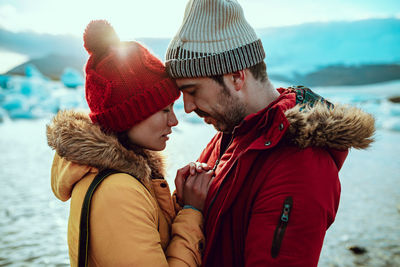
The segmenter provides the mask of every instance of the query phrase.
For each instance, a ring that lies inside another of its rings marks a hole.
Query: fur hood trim
[[[107,134],[102,131],[99,125],[93,124],[88,115],[70,110],[68,111],[60,111],[47,126],[47,137],[48,145],[56,151],[58,155],[72,162],[83,165],[87,165],[101,169],[109,168],[130,174],[137,178],[148,182],[153,176],[159,178],[164,177],[164,161],[160,153],[144,149],[139,149],[129,150],[120,144],[116,136],[112,134]]]
[[[293,143],[301,148],[312,146],[319,147],[327,147],[340,150],[350,149],[348,148],[365,149],[374,141],[373,136],[375,132],[375,121],[373,116],[357,108],[338,104],[331,108],[320,102],[311,107],[302,105],[297,105],[290,109],[285,111],[285,115],[290,124],[287,132],[287,136]]]

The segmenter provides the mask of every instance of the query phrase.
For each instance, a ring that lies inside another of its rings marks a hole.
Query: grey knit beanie
[[[265,56],[261,41],[257,36],[253,29],[245,19],[242,8],[236,0],[190,0],[186,7],[183,22],[178,32],[169,45],[166,54],[166,65],[169,75],[174,78],[197,77],[204,77],[227,74],[248,68],[262,62]]]

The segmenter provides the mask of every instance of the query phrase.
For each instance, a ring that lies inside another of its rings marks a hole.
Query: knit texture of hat
[[[169,45],[166,54],[166,65],[169,75],[174,78],[195,77],[205,77],[226,74],[245,69],[255,65],[263,61],[265,56],[261,41],[246,20],[242,9],[238,2],[234,0],[190,0],[186,7],[183,22],[178,32]]]
[[[91,111],[89,115],[93,123],[98,123],[104,129],[119,132],[127,130],[172,103],[179,97],[180,93],[174,81],[168,77],[162,62],[154,56],[143,46],[136,42],[121,42],[110,24],[103,20],[97,20],[88,24],[84,34],[84,45],[90,56],[86,65],[86,79],[85,90],[87,103]]]

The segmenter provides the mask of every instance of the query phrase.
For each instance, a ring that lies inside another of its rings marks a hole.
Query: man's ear
[[[246,76],[247,76],[245,70],[241,70],[230,74],[231,76],[231,81],[236,91],[240,91],[243,87],[245,82]]]

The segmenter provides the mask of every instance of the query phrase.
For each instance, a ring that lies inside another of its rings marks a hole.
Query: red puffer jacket
[[[374,118],[358,109],[338,105],[334,107],[328,102],[308,89],[280,89],[280,97],[264,109],[255,114],[249,115],[234,131],[232,135],[218,133],[211,141],[198,159],[212,166],[216,164],[216,177],[211,187],[206,201],[204,214],[206,219],[205,229],[206,243],[203,259],[203,266],[317,266],[318,260],[326,230],[333,223],[338,208],[340,196],[340,185],[338,173],[348,153],[350,147],[365,148],[371,143],[374,130]]]

